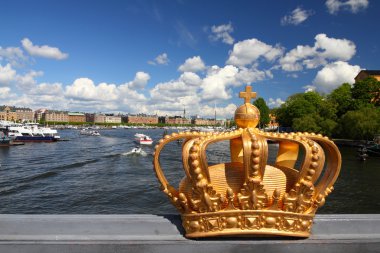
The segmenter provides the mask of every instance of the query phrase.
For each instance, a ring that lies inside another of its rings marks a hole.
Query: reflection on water
[[[124,155],[134,147],[133,137],[136,132],[142,132],[148,134],[155,140],[162,138],[163,130],[141,130],[120,129],[116,130],[103,130],[100,137],[79,135],[79,131],[64,130],[59,134],[70,141],[54,143],[28,143],[22,146],[16,146],[8,148],[0,148],[0,213],[37,213],[41,214],[78,213],[94,214],[101,213],[116,214],[139,213],[172,213],[176,212],[165,195],[158,190],[158,183],[152,169],[152,159],[153,147],[142,147],[147,156],[131,155]],[[341,148],[343,163],[341,174],[335,185],[335,191],[328,197],[326,205],[320,209],[319,213],[380,213],[380,199],[377,193],[380,189],[380,158],[371,158],[364,162],[356,160],[356,149]],[[177,186],[184,175],[181,158],[181,143],[174,142],[168,145],[161,156],[161,164],[169,182]],[[207,155],[210,164],[229,161],[228,142],[210,145]],[[273,153],[269,160],[274,160],[275,146],[269,146]]]

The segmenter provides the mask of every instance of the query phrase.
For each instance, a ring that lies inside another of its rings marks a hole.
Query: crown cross
[[[247,85],[245,90],[244,92],[240,92],[239,95],[240,98],[244,98],[244,103],[250,103],[250,101],[252,98],[256,98],[256,92],[252,92],[252,87]]]

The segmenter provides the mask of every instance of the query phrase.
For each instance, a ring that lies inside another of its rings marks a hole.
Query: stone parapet
[[[290,252],[294,253],[301,252],[380,252],[380,215],[376,214],[358,215],[315,215],[311,238],[305,239],[282,237],[249,237],[193,239],[186,239],[183,234],[180,216],[174,215],[21,215],[1,214],[0,219],[0,252],[26,252],[30,253],[39,252],[89,252],[93,253],[104,252],[179,252],[183,253],[206,252]]]

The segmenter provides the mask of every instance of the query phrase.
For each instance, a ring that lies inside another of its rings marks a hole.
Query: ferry
[[[154,142],[153,141],[149,136],[144,134],[136,133],[135,136],[135,140],[134,140],[137,144],[144,145],[150,145]]]
[[[61,138],[58,134],[57,130],[46,127],[40,127],[35,123],[19,124],[11,122],[5,122],[1,122],[2,127],[7,128],[8,137],[14,142],[53,142],[57,141]]]

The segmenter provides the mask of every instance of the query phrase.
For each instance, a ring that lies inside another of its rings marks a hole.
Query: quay
[[[380,252],[380,214],[350,214],[328,215],[316,215],[311,236],[307,239],[275,237],[252,237],[192,239],[185,239],[180,217],[175,215],[32,215],[0,214],[0,252],[15,253],[26,252],[30,253],[45,252],[90,253],[111,252],[115,253],[122,252],[163,252],[167,253],[174,252],[188,253],[201,252],[237,252],[241,253],[248,252],[290,252],[294,253],[303,252]]]

